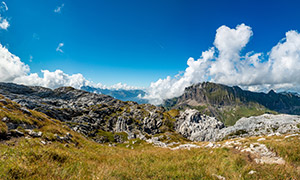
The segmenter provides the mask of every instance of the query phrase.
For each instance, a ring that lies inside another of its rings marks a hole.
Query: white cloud
[[[89,86],[102,88],[109,89],[127,89],[125,90],[134,89],[141,89],[136,87],[125,84],[120,83],[110,86],[106,86],[99,83],[97,84],[94,83],[85,79],[83,75],[79,73],[70,75],[65,73],[61,70],[55,70],[53,73],[48,70],[42,70],[42,78],[36,73],[30,73],[30,69],[28,65],[24,64],[20,59],[20,58],[9,52],[8,49],[0,44],[0,82],[12,82],[27,85],[41,86],[51,88],[57,88],[63,86],[71,86],[78,89],[83,86]],[[30,55],[30,62],[34,58]]]
[[[140,87],[132,86],[125,84],[124,84],[120,82],[121,83],[119,83],[109,86],[104,85],[100,83],[96,84],[92,83],[91,87],[92,86],[98,88],[104,89],[115,90],[121,90],[119,89],[126,90],[131,90],[144,89],[146,88]]]
[[[0,17],[0,28],[6,30],[7,30],[7,29],[10,25],[8,21],[7,20],[7,19]]]
[[[2,6],[5,11],[8,11],[8,7],[4,1],[2,1],[2,5],[4,6]]]
[[[268,80],[267,84],[268,83],[276,84],[287,83],[295,83],[300,84],[300,35],[298,32],[294,31],[288,31],[286,34],[286,38],[281,42],[280,42],[274,47],[272,49],[270,53],[270,61],[269,63],[272,68],[271,67],[270,73],[271,71],[273,78]]]
[[[245,47],[253,33],[250,27],[243,24],[236,26],[236,29],[231,29],[226,26],[221,26],[217,31],[214,43],[215,47],[219,50],[219,56],[217,57],[215,62],[211,63],[210,62],[211,66],[209,70],[210,75],[214,75],[214,80],[220,82],[224,80],[227,81],[228,77],[236,76],[236,68],[240,68],[235,66],[240,62],[240,51]]]
[[[160,104],[165,99],[174,98],[172,97],[180,96],[184,91],[185,87],[189,86],[193,83],[200,82],[206,80],[208,77],[202,75],[207,74],[207,68],[209,68],[208,64],[207,62],[212,59],[214,58],[214,52],[215,52],[214,48],[212,48],[207,51],[203,52],[201,58],[196,61],[192,58],[189,58],[187,62],[188,66],[189,66],[185,71],[183,75],[177,75],[176,78],[172,78],[169,76],[165,79],[159,79],[158,81],[151,83],[150,87],[148,88],[148,92],[146,96],[144,98],[150,100],[148,101],[154,104]]]
[[[77,88],[79,88],[84,85],[88,85],[91,83],[85,79],[82,74],[77,74],[69,75],[64,73],[60,69],[53,72],[46,70],[42,70],[43,77],[39,77],[37,73],[30,73],[30,69],[28,65],[26,65],[22,62],[21,62],[20,58],[16,56],[9,52],[7,48],[3,47],[0,43],[0,82],[13,82],[28,85],[35,85],[47,87],[52,88],[56,88],[62,86],[71,86]],[[29,57],[32,58],[32,56]]]
[[[29,71],[29,67],[22,62],[21,63],[20,58],[10,53],[7,48],[3,47],[0,43],[0,81],[5,82],[10,82],[14,80],[15,78],[26,75],[30,70]]]
[[[42,70],[43,76],[44,77],[39,77],[37,73],[33,73],[25,76],[21,76],[14,79],[13,82],[28,85],[34,85],[52,88],[56,88],[64,86],[71,86],[75,88],[80,88],[80,87],[85,85],[89,85],[90,82],[85,79],[82,74],[78,73],[78,74],[69,75],[60,70],[57,70],[53,72],[51,72],[47,70]]]
[[[169,76],[152,83],[147,90],[147,94],[144,98],[148,99],[151,103],[156,104],[163,102],[163,100],[181,95],[186,87],[198,82],[209,81],[231,85],[238,85],[245,89],[256,91],[266,91],[271,89],[280,90],[288,90],[300,92],[300,34],[292,30],[287,32],[285,37],[267,53],[247,52],[241,56],[242,49],[246,46],[253,34],[251,27],[242,24],[232,29],[225,26],[218,27],[215,38],[214,46],[203,52],[199,59],[189,58],[187,62],[188,66],[183,73],[180,73],[173,78]],[[62,86],[71,86],[77,88],[84,86],[91,86],[108,89],[142,89],[120,83],[111,86],[107,86],[100,84],[96,84],[90,81],[86,80],[82,74],[74,74],[70,75],[65,73],[61,70],[57,70],[53,72],[46,70],[42,70],[42,78],[36,73],[30,73],[29,66],[24,64],[19,58],[11,53],[4,47],[0,43],[0,81],[7,82],[13,82],[28,85],[37,85],[52,88],[56,88]],[[61,42],[58,46],[57,51],[62,52],[61,47],[65,46]]]
[[[0,28],[6,30],[7,30],[7,29],[10,25],[10,24],[7,19],[8,18],[4,18],[3,19],[2,14],[0,14]],[[0,6],[0,11],[3,12],[7,11],[8,9],[8,8],[5,2],[3,0]]]
[[[201,57],[196,60],[189,58],[187,62],[188,66],[182,76],[178,75],[173,78],[169,77],[152,82],[145,98],[154,104],[161,104],[163,100],[182,95],[186,87],[198,82],[209,81],[230,85],[238,85],[245,89],[256,91],[266,91],[271,89],[280,90],[290,90],[300,92],[300,34],[295,31],[288,31],[285,38],[283,39],[266,54],[260,53],[249,52],[242,56],[240,55],[241,51],[249,41],[253,33],[250,27],[242,24],[233,29],[226,26],[222,26],[217,29],[214,44],[214,46],[207,51],[203,52]]]
[[[63,53],[63,50],[61,49],[64,45],[64,43],[59,43],[57,49],[56,47],[56,51]]]
[[[38,73],[30,73],[30,69],[29,66],[24,64],[20,59],[20,58],[9,52],[7,48],[3,47],[0,43],[0,82],[11,82],[23,84],[28,85],[35,85],[47,87],[51,88],[55,88],[63,86],[71,86],[77,88],[79,88],[84,85],[91,85],[91,82],[85,79],[82,74],[77,74],[69,75],[60,70],[57,70],[53,72],[46,70],[42,70],[43,77],[39,77]],[[29,57],[32,58],[32,56]]]
[[[33,56],[31,54],[29,57],[29,62],[32,62],[33,60]]]
[[[61,11],[64,6],[64,4],[60,4],[62,5],[56,7],[56,9],[54,9],[54,12],[57,13],[61,13]]]

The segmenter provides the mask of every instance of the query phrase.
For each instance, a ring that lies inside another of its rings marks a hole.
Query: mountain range
[[[109,89],[97,88],[89,86],[82,86],[81,89],[82,90],[90,92],[99,94],[103,94],[108,95],[120,100],[125,101],[134,101],[140,104],[144,104],[149,102],[145,99],[140,98],[143,97],[145,95],[145,91],[139,89],[135,90],[116,89]]]
[[[237,86],[230,87],[225,85],[208,82],[204,82],[202,83],[196,84],[186,88],[184,92],[181,96],[175,98],[169,99],[164,102],[163,106],[169,109],[175,108],[176,109],[184,109],[189,108],[196,109],[203,113],[216,117],[227,125],[234,125],[236,121],[242,117],[246,117],[268,113],[282,113],[300,115],[300,98],[298,94],[285,92],[283,93],[277,93],[272,90],[267,93],[246,91]]]

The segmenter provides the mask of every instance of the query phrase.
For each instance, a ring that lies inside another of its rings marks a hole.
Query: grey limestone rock
[[[31,113],[28,109],[36,110],[68,124],[70,128],[87,136],[95,136],[98,130],[107,131],[114,133],[121,132],[125,132],[133,138],[135,134],[156,134],[161,132],[159,128],[163,125],[162,120],[163,118],[164,108],[158,107],[148,104],[140,105],[134,102],[124,102],[107,95],[91,93],[86,91],[75,89],[71,87],[62,87],[52,90],[52,89],[35,86],[27,86],[10,83],[0,83],[0,93],[7,98],[16,102],[22,106],[21,110],[24,114],[31,115]],[[14,129],[16,128],[14,124],[10,124],[9,128]]]
[[[258,116],[254,116],[247,118],[242,118],[238,120],[234,126],[231,126],[223,129],[219,131],[218,137],[215,139],[220,140],[230,138],[240,137],[255,136],[263,135],[282,134],[299,132],[300,128],[300,116],[294,115],[278,114],[280,115],[265,114],[264,115]]]
[[[185,137],[193,141],[219,141],[225,139],[244,137],[256,136],[263,135],[277,135],[291,133],[296,133],[300,132],[300,116],[294,115],[278,114],[280,115],[266,114],[259,116],[254,116],[247,118],[242,118],[238,120],[234,126],[225,127],[224,124],[213,117],[206,116],[199,113],[197,110],[188,109],[182,112],[176,123],[176,131],[181,134]]]
[[[223,123],[219,121],[214,117],[210,117],[202,114],[198,111],[193,109],[188,109],[181,113],[181,114],[176,123],[176,131],[181,134],[185,137],[193,141],[214,141],[220,129],[224,128],[225,127]]]

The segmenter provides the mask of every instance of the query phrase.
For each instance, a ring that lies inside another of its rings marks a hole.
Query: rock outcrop
[[[151,135],[163,132],[160,127],[166,127],[165,122],[171,117],[164,115],[165,109],[161,107],[157,107],[149,104],[139,104],[135,102],[124,102],[107,95],[98,94],[72,88],[73,87],[63,87],[52,90],[52,89],[34,86],[26,86],[9,83],[0,83],[0,94],[22,105],[24,113],[31,113],[26,108],[41,112],[51,117],[59,120],[65,123],[74,130],[94,139],[111,139],[107,137],[103,138],[103,134],[99,133],[99,131],[111,132],[113,136],[117,138],[116,141],[120,138],[113,133],[126,132],[129,138],[135,138],[137,135],[146,133]]]
[[[176,123],[176,128],[175,128],[177,132],[184,136],[184,137],[193,141],[210,141],[215,140],[216,136],[217,133],[218,135],[219,130],[225,127],[223,123],[219,121],[214,117],[207,116],[194,109],[188,109],[181,113],[181,114]]]
[[[236,122],[234,126],[225,127],[223,123],[215,118],[204,115],[193,109],[188,109],[183,112],[177,120],[175,128],[177,132],[186,138],[195,141],[217,141],[225,139],[265,135],[275,135],[291,133],[295,133],[300,131],[300,116],[294,115],[279,114],[279,115],[266,114],[259,116],[255,116],[247,118],[242,118]]]
[[[300,126],[300,117],[296,115],[287,115],[283,114],[277,115],[267,114],[246,118],[242,118],[236,122],[234,126],[225,127],[224,123],[213,117],[208,116],[195,109],[186,109],[179,114],[171,116],[163,107],[159,107],[148,104],[138,104],[134,102],[125,102],[118,100],[106,95],[92,93],[70,87],[63,87],[53,90],[47,88],[31,86],[26,86],[9,83],[0,83],[0,94],[22,105],[18,110],[28,117],[32,116],[31,110],[39,111],[53,118],[61,121],[75,131],[79,132],[101,143],[106,142],[124,142],[126,139],[139,138],[143,139],[152,135],[163,133],[168,131],[173,132],[175,131],[191,141],[217,141],[230,138],[290,133],[294,133],[299,132]],[[1,119],[5,123],[8,129],[15,129],[19,126],[24,129],[31,129],[36,128],[32,125],[24,124],[14,124],[8,121],[6,116]],[[4,98],[0,98],[0,102],[4,108],[9,104]]]
[[[289,115],[283,114],[275,115],[270,114],[266,114],[259,116],[255,116],[247,118],[242,118],[238,120],[234,126],[227,127],[220,130],[215,140],[230,139],[228,138],[243,137],[255,136],[264,135],[277,135],[282,134],[299,132],[300,130],[300,116],[294,115]]]

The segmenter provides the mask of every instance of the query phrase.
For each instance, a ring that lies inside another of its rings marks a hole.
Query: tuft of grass
[[[120,137],[123,142],[128,140],[128,136],[127,133],[123,132],[116,132],[118,133],[109,132],[101,130],[98,130],[96,134],[95,139],[99,139],[103,142],[105,143],[107,142],[112,143],[117,142],[116,140],[117,136],[119,139]]]
[[[180,115],[180,111],[177,109],[172,109],[167,112],[170,116],[174,117],[174,118],[179,116]]]
[[[188,150],[179,150],[173,151],[166,148],[162,148],[154,147],[142,141],[130,140],[127,144],[134,149],[128,148],[123,143],[115,147],[110,147],[96,143],[84,138],[76,133],[72,132],[75,139],[81,143],[80,147],[70,144],[66,148],[63,143],[55,141],[50,144],[42,145],[39,138],[34,138],[30,139],[20,138],[16,141],[10,140],[4,144],[0,144],[0,179],[216,179],[215,175],[219,175],[229,179],[296,179],[300,176],[300,172],[295,167],[300,161],[296,158],[284,165],[256,164],[248,155],[232,149],[226,148],[218,148],[214,149],[206,148],[200,148]],[[293,145],[299,141],[287,141],[274,148],[275,152],[279,149],[299,148]],[[297,155],[298,151],[293,152],[285,152],[288,157],[282,156],[286,159]],[[277,143],[268,138],[268,143],[273,145]],[[254,175],[247,174],[252,170],[256,171]]]
[[[8,129],[5,123],[1,121],[0,122],[0,139],[1,139],[6,136],[6,135],[8,131]]]
[[[280,141],[267,140],[265,143],[266,143],[267,147],[271,149],[286,160],[293,164],[293,165],[298,166],[300,167],[300,139],[297,137],[289,137],[291,138],[284,139]]]

